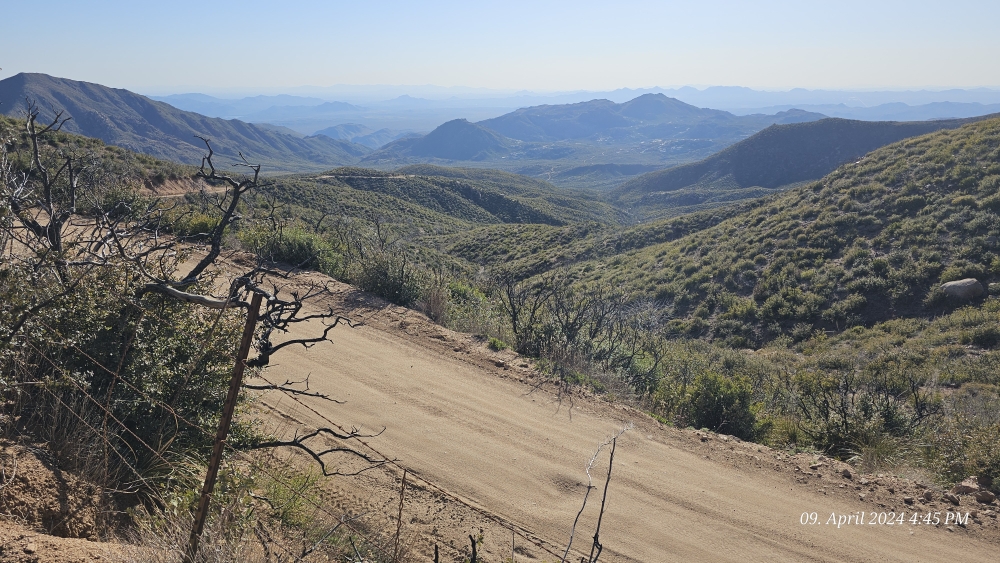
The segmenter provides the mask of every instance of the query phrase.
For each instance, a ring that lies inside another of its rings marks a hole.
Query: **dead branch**
[[[604,514],[607,496],[607,492],[611,477],[613,465],[613,461],[616,448],[617,435],[612,441],[611,451],[609,457],[609,464],[607,476],[602,498],[601,506],[593,540],[591,552],[587,563],[596,563],[603,549],[603,545],[599,542],[599,533]]]
[[[334,399],[325,394],[317,392],[310,391],[309,383],[310,373],[305,379],[298,381],[287,380],[281,384],[274,384],[270,383],[263,385],[243,384],[244,389],[263,391],[279,391],[294,395],[305,396],[319,398],[338,404],[344,404],[346,402]],[[298,389],[288,386],[302,384],[305,383],[305,389]]]
[[[341,517],[338,523],[316,542],[311,546],[304,547],[298,560],[303,560],[317,549],[343,525],[347,524],[349,522],[357,520],[366,515],[368,513],[362,513],[350,518],[346,514]]]
[[[592,477],[590,472],[600,453],[606,446],[611,445],[613,446],[617,439],[633,426],[629,423],[613,436],[607,439],[599,445],[597,449],[586,465],[585,472],[588,478],[588,483],[581,508],[577,514],[572,527],[570,537],[560,563],[565,563],[573,542],[577,525],[582,514],[585,509],[591,490],[595,488],[592,483]],[[608,481],[610,481],[610,463],[609,466],[609,472]],[[602,516],[604,504],[602,500]],[[605,497],[606,495],[607,484],[605,487]]]
[[[366,471],[383,465],[391,460],[374,458],[364,453],[349,447],[334,446],[321,450],[315,450],[304,442],[310,439],[322,435],[329,436],[341,440],[348,440],[354,438],[369,438],[381,435],[385,428],[374,434],[363,434],[357,429],[352,429],[348,434],[339,433],[329,428],[319,428],[314,431],[300,436],[296,434],[291,440],[275,440],[253,444],[245,449],[251,450],[289,447],[301,450],[314,459],[320,467],[324,476],[354,476]],[[338,470],[329,471],[324,456],[335,453],[342,453],[359,458],[366,462],[367,466],[357,471],[349,472],[342,472]]]
[[[237,218],[236,214],[242,196],[258,186],[258,180],[261,166],[257,164],[250,164],[240,152],[240,156],[244,163],[237,165],[249,167],[253,172],[253,176],[239,181],[227,175],[223,175],[218,173],[212,161],[214,153],[209,139],[199,136],[195,136],[204,142],[208,152],[203,158],[197,176],[210,181],[220,181],[226,183],[229,187],[223,197],[229,197],[228,205],[223,206],[223,214],[219,222],[209,235],[210,249],[208,254],[183,277],[185,281],[193,282],[207,268],[214,263],[221,253],[222,243],[225,232]],[[207,164],[209,171],[205,169]]]
[[[138,297],[151,292],[162,294],[177,300],[195,304],[214,309],[225,309],[239,307],[246,308],[250,305],[244,301],[233,299],[219,299],[191,293],[184,292],[164,284],[148,284],[140,290]]]

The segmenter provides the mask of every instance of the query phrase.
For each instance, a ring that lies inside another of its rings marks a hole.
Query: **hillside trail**
[[[289,433],[296,423],[328,427],[323,416],[342,425],[382,433],[364,441],[396,462],[351,478],[333,478],[334,504],[346,510],[359,504],[392,514],[385,523],[392,528],[399,496],[401,467],[409,471],[410,486],[403,507],[403,530],[416,552],[430,560],[434,542],[442,545],[444,561],[469,555],[467,535],[481,536],[480,558],[486,561],[559,561],[586,490],[585,466],[599,444],[629,422],[635,425],[618,441],[600,536],[604,562],[901,561],[1000,561],[1000,539],[994,510],[963,497],[960,511],[974,513],[965,526],[945,525],[948,503],[922,501],[923,485],[886,475],[841,475],[846,465],[812,454],[793,455],[729,437],[663,426],[642,412],[551,383],[510,351],[493,352],[478,338],[441,328],[419,313],[380,302],[342,284],[333,284],[334,292],[324,304],[365,324],[356,328],[340,327],[331,332],[332,343],[283,351],[264,374],[273,381],[309,378],[310,389],[331,395],[345,404],[271,394],[263,401],[285,420]],[[595,489],[580,520],[570,561],[577,561],[590,550],[607,468],[607,449],[592,470]],[[905,524],[870,525],[871,518],[892,511],[905,511]],[[910,524],[913,513],[940,512],[941,525]],[[296,327],[292,337],[313,335],[319,325]],[[850,525],[826,524],[832,516],[855,516]],[[803,513],[817,513],[817,524],[800,524]],[[903,504],[906,495],[919,499],[915,505]],[[864,512],[864,525],[855,519]]]

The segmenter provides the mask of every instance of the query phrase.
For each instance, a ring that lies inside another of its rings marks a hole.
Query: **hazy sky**
[[[535,90],[605,90],[623,87],[736,85],[767,89],[808,88],[1000,87],[1000,1],[850,1],[824,2],[706,1],[474,1],[403,2],[362,0],[347,1],[104,1],[4,0],[0,13],[0,79],[22,71],[40,72],[153,94],[233,88],[271,90],[302,85],[367,84],[425,84]]]

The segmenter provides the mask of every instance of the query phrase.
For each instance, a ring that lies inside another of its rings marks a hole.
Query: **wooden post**
[[[212,494],[222,460],[224,447],[230,428],[249,353],[257,323],[262,298],[261,294],[255,292],[247,315],[247,319],[230,381],[229,388],[213,447],[213,449],[195,517],[187,551],[184,557],[184,563],[194,563],[200,540],[204,527]]]

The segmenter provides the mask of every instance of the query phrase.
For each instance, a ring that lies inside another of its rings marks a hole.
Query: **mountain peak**
[[[423,137],[404,139],[391,143],[369,158],[373,159],[410,156],[435,158],[451,160],[481,160],[495,155],[508,153],[516,143],[485,127],[470,122],[466,119],[461,118],[449,121],[441,125]]]

